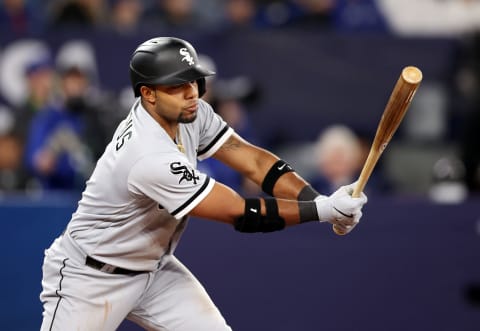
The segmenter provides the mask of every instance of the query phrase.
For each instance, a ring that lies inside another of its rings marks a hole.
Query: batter
[[[367,197],[351,198],[352,185],[342,187],[328,197],[319,194],[285,162],[269,152],[243,140],[200,98],[205,91],[205,77],[215,74],[199,65],[195,49],[187,42],[178,38],[160,37],[143,42],[133,53],[130,64],[132,87],[137,98],[129,114],[119,126],[87,183],[77,209],[64,232],[45,252],[41,299],[44,309],[41,330],[83,330],[116,330],[126,317],[147,330],[203,331],[232,330],[197,279],[173,254],[190,215],[231,224],[235,230],[243,232],[268,232],[309,221],[327,221],[349,232],[358,224]],[[217,158],[251,179],[273,198],[244,199],[234,191],[197,170],[197,161],[211,156]]]

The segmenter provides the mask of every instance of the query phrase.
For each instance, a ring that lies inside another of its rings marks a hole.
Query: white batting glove
[[[362,215],[362,207],[368,201],[367,196],[363,193],[357,198],[353,198],[352,195],[356,182],[352,184],[340,187],[336,192],[329,196],[318,196],[315,200],[318,216],[320,221],[326,221],[334,225],[345,234],[351,231],[359,222]]]

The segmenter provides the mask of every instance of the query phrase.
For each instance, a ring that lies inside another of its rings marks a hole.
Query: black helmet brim
[[[196,81],[203,78],[214,75],[216,73],[200,66],[196,66],[185,70],[173,73],[170,75],[162,77],[151,82],[154,84],[171,86],[172,85],[178,85],[193,81]]]
[[[184,70],[177,72],[171,73],[170,75],[156,78],[152,77],[143,77],[139,74],[131,67],[131,75],[135,75],[135,79],[137,82],[134,89],[135,97],[140,96],[140,87],[143,85],[162,85],[169,86],[180,85],[188,82],[195,81],[199,82],[199,95],[202,96],[205,92],[205,77],[215,75],[215,72],[198,65],[194,67]]]

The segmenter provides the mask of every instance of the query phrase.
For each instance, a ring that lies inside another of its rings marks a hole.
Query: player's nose
[[[185,84],[186,88],[186,90],[185,94],[187,99],[198,98],[198,88],[197,83],[196,81],[192,81]]]

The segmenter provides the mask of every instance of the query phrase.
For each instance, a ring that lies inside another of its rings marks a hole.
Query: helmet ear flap
[[[134,91],[134,95],[135,97],[139,97],[141,95],[140,90],[140,89],[143,84],[137,84],[136,86],[135,84]]]
[[[206,90],[206,82],[205,78],[201,78],[196,81],[197,82],[199,98],[200,98],[205,94]]]
[[[135,97],[139,97],[141,93],[140,94],[140,89],[142,85],[146,85],[142,82],[144,81],[144,77],[136,71],[131,62],[129,67],[130,69],[130,77],[132,85],[134,91],[134,95]]]

